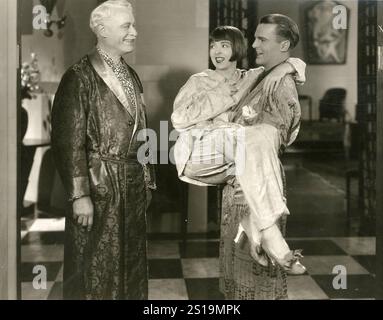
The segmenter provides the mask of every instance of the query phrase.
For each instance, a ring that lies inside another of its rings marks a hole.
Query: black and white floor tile
[[[375,237],[356,237],[357,233],[350,225],[350,221],[345,212],[345,205],[344,177],[336,170],[336,174],[323,174],[319,171],[308,170],[303,166],[285,165],[288,184],[288,204],[291,214],[287,220],[288,242],[292,248],[302,248],[304,256],[303,261],[309,271],[303,276],[288,276],[288,291],[290,299],[369,299],[373,297],[375,265]],[[223,299],[218,287],[219,270],[218,266],[219,244],[218,239],[212,240],[188,240],[186,250],[181,250],[181,244],[175,240],[152,240],[148,242],[149,274],[149,299],[194,299]],[[21,278],[22,282],[22,299],[62,299],[63,263],[64,219],[53,219],[46,215],[38,220],[22,220]],[[34,266],[43,265],[47,268],[47,288],[38,290],[33,288]],[[333,283],[335,275],[333,271],[335,266],[344,266],[347,273],[347,289],[334,289]],[[317,161],[315,168],[323,164]]]
[[[303,248],[305,256],[302,261],[309,271],[304,276],[288,276],[289,299],[369,299],[373,297],[372,289],[374,284],[375,242],[375,237],[336,237],[308,238],[287,238],[292,248]],[[218,264],[219,245],[218,240],[189,240],[185,251],[181,250],[181,244],[174,240],[149,240],[148,245],[149,271],[149,299],[209,300],[224,299],[218,288],[218,279],[219,275]],[[22,259],[21,275],[22,283],[22,299],[62,299],[63,259],[64,218],[59,219],[37,219],[23,234],[21,255]],[[32,282],[36,274],[34,268],[40,265],[46,266],[48,283],[45,289],[34,289]],[[347,289],[334,289],[333,282],[335,275],[333,271],[335,266],[344,266],[347,273]]]

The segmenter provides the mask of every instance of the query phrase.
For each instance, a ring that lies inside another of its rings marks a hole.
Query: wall
[[[357,49],[358,27],[357,23],[358,11],[358,5],[356,0],[337,1],[350,9],[348,43],[346,65],[307,65],[306,73],[307,75],[307,83],[302,87],[298,88],[300,94],[310,95],[313,99],[313,118],[318,120],[319,114],[318,105],[326,90],[333,87],[342,87],[347,89],[346,107],[351,119],[355,117],[357,98]],[[302,8],[313,3],[313,1],[301,0],[259,0],[257,13],[258,17],[271,13],[280,13],[288,16],[298,23],[302,37],[305,30],[303,23],[303,15]],[[291,54],[304,60],[303,43],[301,41]]]
[[[127,56],[127,61],[133,64],[143,83],[150,127],[160,133],[160,121],[169,122],[173,107],[173,101],[178,91],[191,74],[202,71],[208,67],[209,0],[137,0],[131,2],[134,8],[138,33],[137,46],[135,52]],[[189,219],[188,230],[192,232],[205,232],[207,225],[207,189],[189,185]],[[162,137],[168,139],[162,136],[172,129],[170,122],[168,128],[161,132]],[[163,231],[171,232],[178,231],[168,229]]]
[[[168,121],[172,112],[173,102],[177,92],[191,74],[201,71],[208,66],[208,23],[209,19],[208,0],[138,0],[135,6],[138,33],[137,46],[133,63],[140,75],[141,79],[144,83],[151,124],[158,131],[160,120]]]
[[[149,107],[149,124],[158,131],[160,120],[168,121],[172,111],[172,103],[177,92],[191,74],[200,71],[208,66],[208,23],[209,19],[208,0],[131,0],[137,23],[138,36],[136,50],[125,57],[128,63],[134,66],[144,84],[146,101]],[[31,52],[37,53],[42,76],[41,82],[58,82],[66,69],[94,46],[94,37],[88,26],[89,15],[91,11],[97,4],[98,0],[58,0],[58,4],[53,13],[53,19],[67,15],[66,26],[59,32],[53,27],[54,35],[50,38],[44,36],[42,30],[34,30],[32,35],[22,35],[22,61],[29,61]],[[35,4],[39,4],[39,0],[33,0]]]
[[[132,5],[135,12],[136,24],[138,35],[136,50],[124,58],[135,68],[143,83],[148,113],[149,126],[160,133],[160,120],[168,123],[162,137],[167,140],[167,134],[172,128],[169,122],[175,96],[180,88],[191,74],[198,72],[208,67],[208,25],[209,19],[208,0],[131,0]],[[53,38],[48,38],[43,35],[43,31],[35,31],[30,35],[22,35],[22,53],[23,61],[28,61],[31,52],[37,53],[42,74],[43,86],[54,92],[55,86],[68,66],[72,64],[89,50],[94,45],[94,37],[88,26],[89,13],[97,4],[98,0],[58,0],[57,8],[54,12],[53,18],[68,15],[67,24],[60,34],[56,32],[56,27],[52,27],[55,32]],[[189,231],[200,232],[206,231],[207,188],[191,187],[189,191]],[[165,223],[169,229],[160,231],[175,232],[170,224]],[[39,0],[34,0],[37,5]]]
[[[89,17],[91,10],[97,6],[97,0],[58,0],[57,5],[52,14],[52,19],[56,19],[65,15],[67,15],[66,23],[65,27],[58,32],[55,24],[52,28],[54,34],[51,38],[44,36],[44,30],[33,30],[32,34],[28,34],[22,35],[22,61],[30,61],[30,52],[35,52],[39,61],[39,65],[42,77],[41,82],[58,82],[67,68],[90,50],[95,42],[94,37],[89,27]],[[33,0],[35,6],[41,3],[37,0]]]
[[[98,0],[58,0],[55,8],[52,13],[52,19],[55,20],[66,15],[67,17],[65,27],[60,30],[54,24],[52,30],[54,33],[52,37],[46,37],[43,30],[33,30],[31,21],[34,19],[31,13],[32,5],[28,2],[32,0],[23,0],[22,5],[22,14],[23,26],[21,24],[22,62],[29,62],[32,51],[37,54],[38,64],[41,75],[41,86],[46,93],[37,95],[33,100],[23,100],[23,106],[27,110],[29,119],[28,130],[24,137],[26,140],[31,139],[49,139],[50,135],[45,124],[49,119],[49,107],[48,100],[55,92],[59,81],[67,68],[78,60],[92,48],[95,42],[95,38],[89,27],[89,20],[90,12],[97,6]],[[25,194],[24,200],[28,202],[36,202],[41,160],[48,148],[37,148],[33,165],[29,179],[28,187]],[[33,5],[40,5],[40,0],[33,0]],[[27,25],[26,21],[30,21]]]

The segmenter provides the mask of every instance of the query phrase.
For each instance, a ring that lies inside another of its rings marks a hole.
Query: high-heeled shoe
[[[292,250],[284,257],[283,261],[279,261],[279,263],[286,273],[292,275],[299,275],[303,274],[307,271],[306,270],[305,266],[300,263],[299,258],[303,258],[303,255],[301,254],[302,250],[300,249],[296,249],[298,250]]]
[[[292,275],[298,275],[302,274],[306,272],[306,268],[300,263],[299,259],[303,257],[301,253],[303,250],[290,250],[278,227],[274,225],[262,231],[262,240],[261,244],[263,249],[273,262],[274,262],[281,266],[286,273]]]
[[[259,264],[265,267],[267,267],[269,264],[264,252],[260,246],[255,246],[250,243],[249,245],[250,249],[250,254],[253,259]]]
[[[237,234],[234,240],[235,243],[243,250],[246,244],[248,244],[250,255],[257,263],[265,267],[267,267],[269,263],[264,253],[260,244],[261,239],[261,235],[259,231],[253,229],[252,232],[248,221],[245,217],[239,225]]]
[[[261,247],[261,246],[251,242],[248,237],[244,231],[242,231],[234,240],[237,246],[243,250],[244,250],[247,243],[250,252],[250,256],[259,264],[265,267],[269,266],[267,265],[269,264],[264,252]]]

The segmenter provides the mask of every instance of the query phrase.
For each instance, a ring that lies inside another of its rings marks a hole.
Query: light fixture
[[[51,17],[53,11],[56,5],[57,1],[58,0],[40,0],[40,3],[46,8],[47,14],[45,22],[47,28],[44,32],[44,35],[48,37],[52,37],[53,36],[53,32],[51,29],[52,25],[55,24],[59,30],[63,28],[65,25],[66,16],[63,16],[63,17],[56,20],[52,20]]]

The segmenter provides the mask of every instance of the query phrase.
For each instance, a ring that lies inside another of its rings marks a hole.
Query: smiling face
[[[266,70],[271,68],[282,61],[286,52],[285,47],[285,43],[283,43],[276,33],[276,24],[259,24],[256,30],[255,35],[255,40],[252,46],[256,51],[256,63],[265,67]]]
[[[231,71],[236,68],[237,62],[235,61],[230,61],[233,55],[233,50],[231,42],[227,40],[222,40],[218,41],[212,41],[210,44],[210,58],[217,71]]]
[[[127,8],[123,8],[118,10],[114,9],[111,17],[107,18],[104,23],[104,28],[102,32],[103,38],[103,43],[115,54],[121,56],[128,53],[133,51],[135,47],[135,41],[137,36],[137,32],[135,28],[135,20],[131,10]]]

